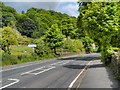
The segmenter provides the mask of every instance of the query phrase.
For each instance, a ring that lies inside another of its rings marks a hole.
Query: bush
[[[22,55],[18,55],[18,59],[21,60],[22,60],[23,56]]]
[[[63,49],[67,50],[68,51],[73,51],[74,47],[73,46],[73,41],[69,38],[67,38],[64,42]]]
[[[17,64],[18,59],[17,58],[5,53],[3,54],[2,55],[2,65],[12,65]]]
[[[34,49],[36,54],[41,57],[42,57],[46,56],[50,54],[51,50],[44,42],[45,41],[43,41],[39,39],[35,41],[35,44],[38,46],[34,48],[36,49]]]
[[[78,40],[74,40],[73,45],[75,49],[75,52],[82,52],[83,46],[84,48],[82,41]]]
[[[35,60],[39,60],[39,56],[35,53],[33,53],[33,57]]]
[[[66,38],[68,39],[64,41],[64,46],[63,44],[64,48],[63,46],[65,52],[66,49],[66,51],[77,52],[82,52],[83,50],[83,46],[84,48],[82,41],[80,40],[73,40],[69,38]]]

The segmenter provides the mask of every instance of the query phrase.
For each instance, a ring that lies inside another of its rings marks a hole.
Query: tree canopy
[[[57,47],[61,47],[61,45],[62,45],[64,40],[64,36],[62,35],[61,34],[60,29],[59,29],[57,24],[53,24],[50,29],[46,32],[44,40],[48,45],[50,47],[52,48],[50,49],[54,49],[54,53],[56,54],[56,49]]]
[[[18,43],[17,38],[18,40],[18,36],[16,32],[17,31],[12,30],[12,28],[8,27],[4,27],[2,31],[1,30],[2,36],[2,47],[5,49],[7,46],[7,50],[4,51],[7,51],[10,55],[9,45],[17,45]]]
[[[78,22],[83,24],[82,25],[81,27],[87,35],[95,41],[97,41],[102,48],[102,53],[103,59],[107,61],[108,60],[110,60],[105,57],[108,57],[109,58],[112,53],[112,51],[111,47],[118,43],[120,43],[117,36],[120,36],[119,31],[120,33],[119,24],[119,14],[118,3],[116,2],[91,2],[87,3],[85,2],[81,8],[80,6],[80,14]],[[116,41],[117,39],[118,41],[118,42],[115,43],[114,41]],[[80,25],[79,23],[78,25]]]

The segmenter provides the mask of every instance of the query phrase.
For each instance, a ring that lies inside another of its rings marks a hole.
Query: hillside
[[[57,23],[60,29],[61,27],[61,20],[62,18],[62,22],[63,26],[62,25],[63,30],[63,34],[66,34],[66,29],[64,27],[64,23],[65,25],[67,21],[70,24],[68,25],[72,27],[71,37],[75,39],[74,32],[76,32],[77,28],[76,21],[77,23],[77,18],[75,17],[71,17],[66,14],[63,14],[59,12],[56,12],[52,10],[48,10],[33,8],[28,9],[26,13],[25,14],[23,10],[21,13],[17,13],[17,11],[13,8],[9,6],[5,6],[2,2],[2,10],[3,14],[2,16],[3,20],[2,22],[2,26],[12,26],[12,28],[17,28],[17,29],[21,34],[26,36],[28,37],[35,38],[39,38],[44,35],[47,30],[54,24]]]

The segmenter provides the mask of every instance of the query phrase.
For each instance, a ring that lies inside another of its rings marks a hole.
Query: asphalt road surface
[[[89,62],[95,58],[96,57],[101,55],[99,54],[89,54],[85,55],[82,55],[66,58],[54,60],[48,60],[38,61],[37,63],[33,63],[35,62],[20,65],[16,65],[12,66],[3,67],[3,70],[1,71],[2,75],[2,87],[0,89],[7,88],[68,88],[71,83],[77,76],[80,72]]]

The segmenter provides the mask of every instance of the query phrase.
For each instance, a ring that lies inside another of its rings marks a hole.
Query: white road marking
[[[82,70],[78,75],[71,83],[68,88],[72,88],[74,84],[76,81],[85,70],[93,61],[93,60],[89,62],[84,68],[83,70],[82,68]]]
[[[36,75],[37,75],[50,70],[56,67],[52,67],[48,69],[46,69],[43,71],[36,73],[33,74]]]
[[[2,87],[0,87],[0,90],[4,88],[8,87],[19,82],[21,80],[15,79],[7,79],[9,80],[16,81],[14,82],[9,84]]]
[[[40,69],[45,68],[45,66],[35,69],[29,71],[21,74],[22,75],[28,74],[32,72],[38,70],[42,70]]]
[[[59,64],[59,65],[63,65],[69,63],[69,61],[64,63]]]
[[[35,69],[29,71],[21,74],[21,75],[30,74],[38,75],[39,74],[49,70],[54,68],[56,67],[51,65],[62,65],[66,64],[70,62],[70,60],[68,61],[63,61],[55,63],[45,66]],[[43,71],[36,73],[31,73],[38,70],[43,70]],[[46,68],[49,67],[51,67],[47,69],[43,69]],[[73,61],[72,59],[71,61]],[[64,64],[64,62],[65,62],[65,63]]]
[[[42,63],[40,62],[32,64],[22,66],[10,68],[11,69],[1,70],[0,71],[0,72],[5,71],[11,70],[24,67],[34,65]],[[57,64],[57,63],[53,63],[56,64]],[[57,62],[59,63],[61,62]]]

